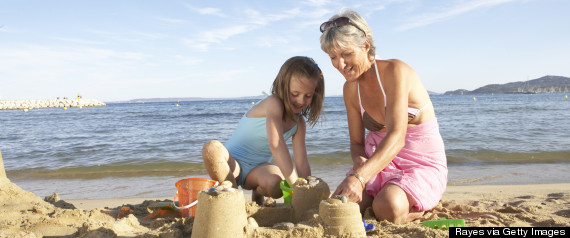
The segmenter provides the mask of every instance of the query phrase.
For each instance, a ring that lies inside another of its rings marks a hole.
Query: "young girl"
[[[258,103],[243,115],[237,127],[228,141],[224,145],[215,139],[204,144],[202,154],[205,166],[211,178],[221,182],[227,180],[232,182],[234,187],[241,186],[246,189],[253,189],[252,200],[259,204],[263,202],[264,197],[280,198],[282,194],[279,184],[283,179],[292,184],[300,177],[306,177],[312,174],[308,161],[305,144],[306,119],[309,125],[314,126],[319,118],[324,98],[324,80],[321,70],[312,58],[296,56],[289,59],[283,64],[272,86],[272,94]],[[294,167],[286,142],[292,136],[293,157],[295,162]],[[273,157],[277,165],[269,163]]]

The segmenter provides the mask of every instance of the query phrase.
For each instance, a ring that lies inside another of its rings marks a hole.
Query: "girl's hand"
[[[298,178],[297,174],[294,172],[292,175],[284,179],[291,185],[293,185],[296,181]]]
[[[362,194],[364,189],[363,188],[360,182],[356,177],[352,176],[347,176],[337,188],[335,192],[331,195],[331,197],[337,195],[345,195],[350,199],[348,200],[354,202],[358,203],[362,201]]]

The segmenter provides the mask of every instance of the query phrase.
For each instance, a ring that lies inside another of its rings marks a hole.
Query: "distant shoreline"
[[[152,98],[136,99],[120,101],[107,101],[106,103],[114,104],[125,103],[166,103],[181,102],[204,101],[212,101],[235,100],[259,100],[264,98],[266,96],[251,96],[249,97],[242,97],[220,98],[202,98],[198,97],[182,98]],[[429,91],[428,92],[430,96],[447,96],[476,95],[498,95],[521,94],[556,94],[558,93],[563,94],[566,92],[519,92],[497,93],[471,93],[459,94],[461,93],[453,94],[438,93]],[[342,98],[342,95],[334,95],[332,96],[325,96],[325,98]]]
[[[87,99],[80,99],[83,100],[95,101],[89,106],[83,105],[83,107],[104,106],[107,104],[138,103],[170,103],[181,102],[204,101],[242,100],[260,100],[267,96],[261,95],[259,96],[229,97],[230,98],[212,98],[192,97],[170,98],[143,98],[126,100],[112,101],[108,101],[102,102],[97,100]],[[513,94],[556,94],[558,93],[563,94],[568,92],[516,92],[494,93],[458,93],[454,91],[454,93],[447,92],[445,93],[440,93],[429,91],[428,92],[430,96],[450,96],[473,95],[499,95],[506,94],[504,95]],[[25,106],[16,108],[5,108],[6,103],[22,102],[27,101],[24,105],[29,105],[38,101],[47,101],[45,100],[0,100],[0,110],[12,110],[30,108]],[[58,106],[34,107],[32,108],[54,108],[73,107],[78,107],[79,104],[63,102],[63,105]],[[344,95],[333,95],[331,96],[325,96],[325,98],[342,98]],[[61,101],[76,100],[78,99],[53,99],[52,101]]]
[[[106,104],[100,101],[92,99],[82,99],[84,98],[69,99],[51,99],[29,100],[0,100],[0,110],[22,110],[26,111],[34,109],[53,108],[61,108],[65,109],[73,107],[93,107],[106,106]]]

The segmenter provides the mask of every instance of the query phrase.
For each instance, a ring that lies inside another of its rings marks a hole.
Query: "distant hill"
[[[430,96],[433,95],[441,95],[441,93],[439,93],[427,90],[427,91]]]
[[[570,78],[561,76],[545,76],[540,78],[532,80],[526,81],[513,82],[504,84],[490,84],[476,89],[472,91],[467,90],[463,89],[459,89],[454,91],[448,91],[443,94],[445,95],[456,94],[523,94],[546,93],[570,92]]]

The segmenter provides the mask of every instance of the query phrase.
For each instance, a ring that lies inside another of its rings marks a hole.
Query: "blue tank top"
[[[247,117],[245,113],[240,120],[237,127],[230,138],[225,144],[225,146],[233,157],[240,162],[249,164],[250,165],[257,165],[263,163],[268,163],[273,157],[269,145],[266,126],[266,117]],[[283,137],[286,142],[297,130],[297,125],[296,125],[288,131],[284,132]]]

